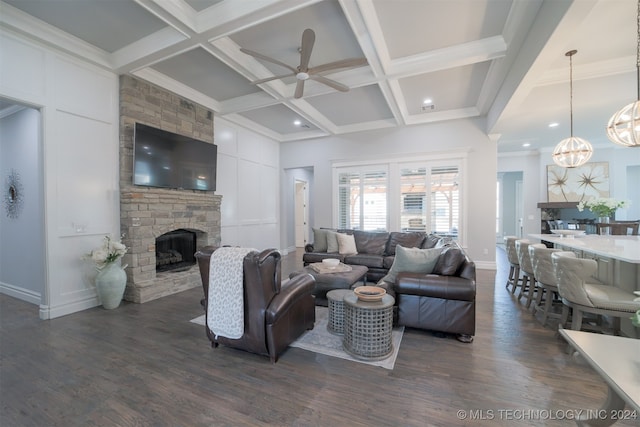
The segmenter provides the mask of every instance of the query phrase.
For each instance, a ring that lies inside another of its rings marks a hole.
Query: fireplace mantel
[[[578,203],[579,202],[539,202],[537,205],[538,208],[543,209],[565,209],[576,208]]]

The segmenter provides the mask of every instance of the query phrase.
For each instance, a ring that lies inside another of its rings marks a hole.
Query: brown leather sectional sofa
[[[475,333],[475,314],[476,280],[475,264],[468,257],[462,248],[451,238],[419,232],[370,232],[355,230],[334,230],[341,233],[353,234],[358,254],[345,254],[322,252],[314,252],[313,244],[306,245],[302,260],[305,266],[311,263],[320,262],[325,258],[339,258],[344,264],[368,266],[367,282],[375,282],[395,298],[396,306],[394,319],[396,324],[422,329],[454,334],[463,342],[471,342]],[[425,249],[442,247],[442,251],[431,274],[399,272],[394,283],[387,283],[380,280],[386,276],[394,262],[397,245],[407,248],[418,248]]]

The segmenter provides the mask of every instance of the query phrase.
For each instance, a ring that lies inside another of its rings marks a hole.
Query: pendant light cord
[[[569,57],[570,61],[570,135],[573,139],[573,78],[572,63],[572,59],[573,55],[577,53],[577,50],[572,50],[568,52],[565,55]]]
[[[637,100],[640,101],[640,0],[638,0],[637,17],[637,59],[636,63],[637,73]]]

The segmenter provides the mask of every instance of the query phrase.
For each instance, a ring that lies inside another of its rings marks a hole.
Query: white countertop
[[[560,334],[573,346],[602,377],[613,390],[624,400],[628,403],[630,409],[640,411],[640,340],[636,339],[579,331],[559,329]]]
[[[635,264],[640,264],[640,236],[615,236],[589,235],[570,237],[564,237],[553,234],[529,234],[531,238],[543,240],[556,244],[560,244],[569,248],[583,251]]]

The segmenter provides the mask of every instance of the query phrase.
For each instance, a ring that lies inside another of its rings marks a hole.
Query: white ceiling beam
[[[138,40],[114,52],[111,56],[111,60],[114,70],[120,73],[132,71],[143,66],[148,66],[160,59],[166,59],[166,57],[184,51],[184,48],[178,47],[181,42],[185,42],[190,43],[189,39],[182,33],[177,31],[171,27],[165,27],[165,28]],[[176,51],[175,49],[181,49]]]
[[[636,71],[636,55],[630,55],[623,58],[618,58],[605,61],[602,61],[581,65],[575,63],[579,61],[574,60],[573,69],[573,80],[576,81],[599,78],[614,75],[627,73]],[[535,86],[544,86],[569,82],[569,69],[568,65],[565,69],[558,69],[548,70],[540,77]]]
[[[487,132],[491,133],[502,115],[508,116],[508,110],[517,109],[536,86],[535,84],[557,58],[557,49],[545,49],[549,46],[561,46],[565,44],[564,40],[572,40],[572,33],[588,15],[599,0],[581,0],[570,2],[544,1],[529,32],[516,57],[487,115]]]
[[[420,124],[444,121],[449,120],[468,118],[481,116],[479,110],[475,107],[465,108],[427,113],[415,115],[411,115],[407,117],[407,124],[411,125],[414,124]]]
[[[180,0],[134,0],[136,3],[161,20],[178,31],[183,33],[187,37],[197,33],[195,18],[196,16],[195,11],[186,3]]]
[[[401,78],[469,65],[491,60],[502,57],[506,54],[507,46],[502,36],[495,36],[480,40],[409,56],[391,61],[387,71],[388,77],[393,78]]]
[[[322,0],[270,0],[248,1],[244,0],[238,1],[225,0],[199,13],[196,19],[196,26],[200,34],[209,34],[209,37],[214,38],[226,36],[230,34],[267,21],[291,12],[311,5]]]
[[[220,111],[221,107],[219,102],[211,98],[192,88],[174,80],[161,73],[149,68],[145,68],[131,73],[131,74],[175,93],[214,111]]]
[[[31,39],[60,50],[66,53],[90,62],[107,69],[111,70],[111,61],[109,53],[71,35],[58,29],[57,28],[26,13],[6,3],[1,4],[2,9],[0,15],[0,25],[4,27],[20,33]]]

